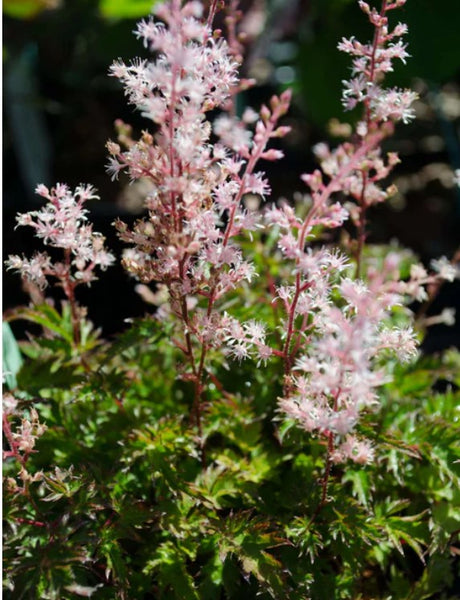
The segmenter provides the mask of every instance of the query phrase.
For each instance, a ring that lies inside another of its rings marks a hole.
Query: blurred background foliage
[[[105,172],[107,138],[114,137],[114,122],[118,117],[133,124],[138,131],[149,125],[127,106],[118,82],[106,75],[113,60],[145,55],[145,50],[132,34],[136,21],[150,13],[152,0],[4,0],[4,95],[5,121],[4,150],[4,195],[5,253],[33,250],[34,240],[22,231],[13,232],[15,212],[30,210],[36,201],[33,191],[37,182],[93,183],[100,191],[102,202],[95,204],[93,219],[115,249],[120,248],[110,225],[117,214],[129,219],[138,210],[142,186],[129,186],[127,180],[112,183]],[[388,206],[375,209],[369,240],[381,243],[395,238],[416,251],[425,262],[442,254],[452,257],[460,241],[460,193],[452,184],[452,170],[460,167],[460,53],[458,45],[458,0],[410,0],[395,18],[408,24],[411,59],[392,74],[388,84],[415,88],[420,94],[415,122],[399,129],[387,148],[399,151],[403,162],[393,176],[399,192]],[[292,199],[296,190],[304,191],[298,175],[315,167],[310,149],[314,143],[331,137],[331,118],[346,122],[359,116],[342,112],[340,101],[342,80],[349,77],[349,58],[337,51],[337,42],[344,36],[354,35],[365,42],[373,32],[353,0],[243,0],[241,27],[246,39],[244,74],[257,78],[257,86],[242,98],[240,103],[258,106],[279,89],[290,85],[296,93],[288,122],[294,129],[285,142],[286,160],[265,166],[273,190],[272,201],[282,196]],[[141,302],[120,270],[113,269],[91,290],[90,315],[108,331],[119,331],[124,317],[144,311]],[[6,308],[25,299],[14,276],[6,275]],[[459,330],[446,332],[440,327],[447,344],[458,341]],[[115,289],[117,300],[109,306],[98,298]],[[453,284],[448,295],[460,296],[457,284]]]

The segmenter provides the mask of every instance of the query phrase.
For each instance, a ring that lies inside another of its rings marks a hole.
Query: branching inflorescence
[[[26,416],[18,408],[18,402],[12,394],[6,393],[2,399],[2,428],[5,439],[8,442],[9,450],[4,450],[3,455],[4,459],[11,458],[15,458],[20,468],[18,475],[22,485],[18,486],[17,479],[11,477],[7,479],[6,483],[9,490],[19,491],[26,494],[28,486],[32,481],[39,481],[42,477],[44,473],[39,472],[32,476],[27,470],[27,463],[29,458],[32,453],[36,452],[35,448],[36,440],[46,431],[47,427],[39,421],[39,417],[35,408],[30,408],[30,413]]]
[[[65,184],[59,184],[50,190],[45,185],[39,185],[35,192],[47,200],[47,204],[40,210],[17,215],[18,226],[29,226],[33,228],[37,237],[43,240],[43,244],[63,250],[63,259],[55,262],[47,252],[39,252],[29,259],[15,255],[10,257],[6,262],[7,267],[18,271],[24,279],[36,284],[39,288],[44,289],[49,285],[49,278],[56,280],[62,288],[71,308],[74,341],[78,345],[80,338],[80,316],[75,297],[75,288],[82,284],[88,285],[97,278],[96,267],[104,270],[114,263],[115,257],[104,248],[104,237],[99,233],[93,231],[92,224],[88,222],[88,211],[85,207],[85,202],[98,198],[93,187],[89,185],[79,185],[73,193]]]
[[[144,132],[139,141],[125,140],[126,151],[118,143],[109,142],[110,161],[109,170],[116,177],[120,171],[126,171],[133,181],[144,177],[152,188],[145,201],[148,217],[137,222],[131,231],[122,221],[116,224],[121,239],[133,246],[124,253],[124,266],[143,283],[154,282],[167,290],[170,310],[181,327],[183,337],[175,342],[187,358],[188,376],[195,384],[195,414],[199,424],[200,404],[205,376],[205,362],[209,348],[222,346],[230,328],[237,326],[231,318],[214,310],[216,302],[244,280],[250,281],[254,274],[253,266],[244,258],[236,240],[239,233],[257,228],[258,216],[243,206],[244,196],[249,193],[264,196],[269,192],[268,183],[256,166],[260,159],[271,160],[281,158],[281,151],[266,148],[269,141],[286,133],[288,128],[276,125],[279,119],[288,109],[290,93],[272,98],[269,107],[263,107],[259,116],[248,109],[240,120],[227,112],[233,94],[248,83],[239,81],[234,52],[202,19],[201,2],[189,2],[183,6],[176,0],[155,8],[156,20],[141,22],[136,33],[156,55],[155,61],[135,61],[128,66],[116,61],[110,72],[122,81],[129,99],[157,127],[154,133]],[[212,128],[206,113],[221,110]],[[198,298],[204,298],[204,308],[195,305]],[[254,132],[247,127],[254,122]],[[210,139],[214,133],[216,144]]]
[[[383,157],[380,147],[382,140],[392,133],[396,122],[407,122],[415,116],[411,105],[417,95],[409,90],[383,88],[383,80],[396,57],[403,61],[407,58],[406,46],[399,39],[408,29],[400,23],[391,31],[388,24],[388,13],[404,4],[406,0],[384,1],[379,12],[361,0],[358,4],[375,28],[373,42],[364,45],[353,38],[339,42],[339,49],[353,56],[352,78],[344,82],[343,103],[347,110],[362,104],[363,113],[350,139],[332,150],[324,143],[314,149],[322,168],[301,177],[310,189],[309,208],[306,218],[300,219],[288,204],[270,208],[266,214],[267,223],[280,229],[279,248],[285,260],[293,263],[293,281],[278,285],[275,301],[282,304],[286,317],[281,327],[284,339],[281,355],[284,362],[284,395],[280,402],[280,410],[307,431],[325,437],[327,441],[326,475],[323,482],[322,505],[326,500],[327,482],[332,462],[342,462],[348,459],[363,464],[373,460],[372,442],[354,434],[361,412],[378,404],[377,388],[388,380],[389,372],[381,359],[390,351],[401,361],[410,359],[416,352],[416,336],[409,324],[399,327],[390,324],[390,315],[394,307],[404,304],[408,297],[422,299],[426,294],[424,286],[437,278],[419,267],[413,267],[409,281],[399,281],[400,256],[391,252],[379,267],[370,263],[364,273],[363,250],[366,233],[366,213],[370,207],[385,200],[395,191],[391,188],[383,189],[378,185],[399,161],[395,152]],[[357,229],[357,241],[351,251],[355,266],[350,265],[348,257],[324,247],[307,247],[319,229],[340,227],[349,216]]]
[[[277,356],[283,363],[283,395],[279,402],[281,412],[297,421],[303,429],[327,439],[326,473],[320,507],[325,501],[331,463],[350,459],[362,464],[373,460],[372,443],[354,434],[362,412],[378,404],[377,390],[390,376],[383,359],[390,351],[402,362],[416,354],[416,338],[409,322],[395,328],[390,317],[393,308],[409,299],[425,300],[425,286],[441,278],[451,279],[455,274],[446,262],[437,262],[438,275],[429,275],[421,266],[413,266],[409,280],[400,281],[400,256],[391,252],[379,265],[363,261],[367,210],[391,196],[395,189],[378,186],[400,160],[395,153],[382,154],[381,145],[398,121],[409,122],[414,116],[412,104],[416,97],[412,91],[383,87],[384,75],[393,69],[393,59],[407,60],[406,46],[400,39],[408,29],[401,23],[390,29],[387,14],[405,4],[405,0],[383,0],[380,12],[362,0],[358,4],[374,27],[374,41],[364,45],[353,38],[341,40],[338,48],[352,56],[352,77],[344,82],[343,105],[348,110],[361,106],[363,112],[349,140],[333,149],[322,143],[314,149],[322,167],[302,177],[309,189],[307,214],[301,219],[287,203],[265,210],[265,225],[277,228],[280,262],[291,267],[292,279],[278,282],[272,302],[281,306],[284,316],[279,325],[280,348],[268,343],[265,324],[252,320],[242,323],[222,310],[222,298],[256,275],[253,265],[244,257],[237,237],[261,226],[260,214],[244,205],[247,194],[264,197],[271,191],[263,173],[256,168],[260,160],[278,160],[283,153],[267,146],[272,139],[283,137],[290,128],[277,124],[289,108],[290,91],[274,97],[258,113],[247,108],[240,119],[235,116],[233,97],[251,83],[238,77],[240,47],[236,34],[236,2],[232,0],[229,14],[230,44],[211,27],[218,2],[212,2],[208,16],[204,16],[202,2],[173,0],[157,5],[153,18],[138,24],[137,35],[154,54],[153,61],[114,62],[110,73],[122,81],[129,100],[154,126],[134,141],[130,126],[120,123],[118,142],[109,141],[109,173],[114,177],[125,171],[133,181],[142,179],[150,189],[145,199],[146,216],[130,228],[119,220],[116,225],[120,238],[132,246],[124,252],[123,262],[127,270],[144,284],[153,282],[166,301],[156,314],[160,318],[172,317],[176,330],[173,342],[185,358],[181,376],[194,384],[193,415],[201,437],[201,410],[209,372],[208,355],[215,348],[240,360],[250,356],[261,362]],[[107,268],[114,259],[103,247],[103,238],[88,225],[84,203],[95,196],[93,188],[81,186],[73,192],[60,184],[51,190],[39,185],[37,192],[49,201],[43,210],[18,216],[18,224],[32,226],[45,243],[64,250],[64,261],[55,263],[43,252],[29,260],[12,255],[6,264],[43,288],[49,276],[58,279],[71,305],[74,336],[78,344],[79,318],[74,292],[77,285],[93,281],[96,267]],[[350,217],[358,234],[348,256],[328,247],[308,246],[318,230],[339,227]]]

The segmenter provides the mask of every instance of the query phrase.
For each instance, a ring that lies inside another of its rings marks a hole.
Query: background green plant
[[[138,18],[149,14],[155,1],[153,0],[99,0],[97,4],[101,15],[106,18]],[[29,19],[37,17],[41,13],[50,10],[59,8],[65,3],[60,0],[5,0],[3,3],[3,10],[6,15],[18,19]]]

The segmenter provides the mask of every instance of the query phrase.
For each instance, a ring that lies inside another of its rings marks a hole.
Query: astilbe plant
[[[318,144],[314,150],[322,168],[301,177],[310,189],[310,196],[304,199],[309,207],[305,217],[299,218],[290,206],[273,207],[266,212],[266,221],[280,230],[278,246],[285,260],[292,262],[294,280],[278,286],[274,300],[279,303],[287,316],[281,325],[284,342],[281,353],[284,363],[284,392],[279,408],[308,432],[315,432],[327,438],[326,472],[320,506],[325,502],[331,462],[342,462],[348,459],[364,464],[375,460],[371,442],[353,435],[361,413],[378,405],[377,388],[388,381],[389,371],[380,357],[392,351],[400,361],[410,360],[416,353],[416,336],[410,325],[398,327],[391,324],[390,312],[410,300],[425,298],[425,286],[438,278],[413,265],[410,281],[399,281],[400,259],[395,252],[389,254],[379,269],[372,265],[363,273],[363,251],[366,234],[366,217],[369,207],[386,200],[394,191],[391,187],[383,190],[377,183],[386,179],[399,160],[397,154],[390,152],[384,157],[381,150],[381,142],[392,133],[398,120],[406,123],[415,117],[411,104],[417,98],[414,92],[396,88],[386,89],[383,85],[384,75],[393,69],[394,58],[404,61],[409,56],[400,37],[407,32],[407,27],[400,23],[393,29],[389,29],[388,12],[405,5],[405,0],[382,3],[380,12],[362,0],[358,4],[374,27],[374,40],[364,45],[354,38],[341,40],[337,48],[353,57],[352,78],[344,82],[343,105],[348,111],[362,105],[362,117],[355,126],[350,139],[332,150],[324,143]],[[321,229],[340,228],[349,217],[357,228],[357,242],[351,249],[355,264],[354,271],[346,255],[326,247],[312,248],[310,243]],[[452,280],[455,271],[452,267],[442,274]],[[358,278],[364,274],[367,282]]]
[[[77,303],[76,290],[114,262],[101,235],[93,232],[84,203],[96,197],[92,186],[36,188],[47,201],[45,208],[18,217],[18,225],[31,226],[44,243],[64,253],[61,261],[41,252],[30,259],[12,255],[6,264],[43,291],[52,279],[67,297],[61,314],[47,301],[15,314],[44,326],[44,334],[21,344],[29,359],[17,374],[18,387],[4,398],[3,428],[6,441],[7,587],[8,597],[195,600],[272,598],[295,600],[366,598],[429,599],[452,583],[451,549],[460,517],[448,502],[460,500],[458,432],[454,392],[432,396],[438,369],[445,381],[459,385],[458,357],[452,354],[425,364],[420,357],[408,301],[424,302],[442,280],[453,280],[457,271],[445,258],[434,262],[432,274],[401,251],[372,251],[365,242],[369,208],[387,199],[395,189],[380,187],[399,160],[395,153],[382,154],[381,143],[392,134],[396,123],[412,120],[414,92],[383,87],[395,59],[406,60],[405,25],[389,26],[388,15],[405,0],[382,1],[380,12],[361,0],[358,4],[375,29],[369,44],[343,39],[338,48],[353,56],[352,78],[344,83],[343,105],[363,112],[349,139],[333,149],[322,143],[314,148],[321,167],[302,178],[310,190],[297,208],[284,201],[257,211],[249,199],[268,196],[270,188],[257,163],[283,157],[269,142],[289,132],[280,121],[289,109],[290,92],[275,96],[258,113],[249,108],[238,118],[234,96],[252,84],[238,77],[242,48],[237,35],[237,1],[228,4],[228,40],[212,27],[219,3],[213,0],[206,15],[201,2],[173,0],[156,6],[153,17],[139,24],[136,33],[154,55],[153,61],[114,62],[109,73],[122,81],[130,103],[151,122],[136,141],[130,126],[118,121],[118,141],[109,141],[109,174],[146,182],[145,216],[132,226],[116,221],[118,236],[129,245],[121,259],[128,272],[139,280],[143,296],[157,304],[154,315],[138,320],[115,340],[85,342],[85,310]],[[357,238],[338,247],[321,244],[322,232],[339,229],[349,219]],[[395,555],[396,551],[424,572],[416,579]]]
[[[155,61],[135,61],[128,66],[121,62],[114,63],[110,72],[123,82],[129,101],[157,126],[155,134],[144,132],[140,140],[134,141],[123,136],[127,149],[123,151],[118,143],[109,142],[110,161],[109,172],[115,176],[125,170],[132,180],[145,178],[152,188],[145,201],[148,217],[137,222],[131,231],[123,222],[116,223],[120,238],[134,247],[124,252],[123,262],[127,270],[144,283],[155,282],[167,291],[168,307],[179,326],[181,338],[174,341],[183,352],[188,368],[184,375],[193,381],[195,388],[194,414],[200,427],[200,405],[206,377],[206,359],[210,348],[220,348],[235,322],[216,308],[218,302],[243,281],[250,281],[254,274],[252,264],[244,258],[236,240],[242,232],[252,232],[258,225],[258,215],[244,207],[243,197],[250,193],[264,197],[270,190],[262,172],[255,169],[260,159],[273,160],[283,157],[281,151],[266,148],[270,140],[285,135],[289,128],[277,126],[278,120],[288,111],[290,92],[271,99],[269,108],[264,106],[259,115],[247,110],[241,121],[228,112],[232,103],[232,96],[249,83],[239,81],[234,53],[225,40],[211,31],[212,10],[207,23],[201,21],[203,6],[198,2],[175,1],[155,8],[156,19],[140,23],[136,33],[156,55]],[[214,121],[214,133],[219,140],[211,144],[212,128],[206,114],[217,109],[224,112]],[[245,126],[247,120],[255,121],[254,133]],[[205,299],[204,307],[195,305],[200,297]]]

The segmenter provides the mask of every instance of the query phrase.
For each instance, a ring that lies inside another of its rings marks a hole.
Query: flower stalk
[[[131,231],[121,222],[116,223],[120,238],[133,246],[124,253],[124,265],[131,274],[146,284],[151,282],[164,287],[168,295],[168,303],[161,308],[161,317],[169,313],[182,337],[176,344],[184,353],[188,369],[183,376],[193,384],[194,392],[191,410],[201,438],[201,411],[208,369],[207,361],[210,350],[222,348],[229,333],[237,325],[226,315],[219,314],[218,303],[226,294],[253,275],[252,265],[244,259],[237,242],[238,235],[258,228],[257,215],[245,208],[244,199],[248,193],[264,196],[270,191],[263,173],[255,170],[260,159],[276,160],[282,156],[281,152],[266,148],[271,139],[285,135],[289,129],[276,125],[289,108],[290,92],[272,98],[269,107],[262,107],[259,115],[253,111],[238,119],[231,112],[233,94],[246,82],[239,81],[236,54],[218,32],[210,29],[218,3],[211,4],[207,22],[203,20],[200,3],[194,2],[173,2],[156,8],[156,18],[139,25],[138,36],[144,38],[144,44],[156,52],[156,60],[149,62],[136,61],[129,65],[118,62],[113,65],[111,73],[122,81],[130,101],[158,127],[155,134],[144,133],[139,141],[130,140],[124,152],[118,144],[109,141],[110,162],[109,171],[116,177],[120,171],[127,171],[133,180],[143,178],[150,183],[151,191],[145,202],[148,218],[137,222]],[[212,110],[221,112],[212,127],[207,115]],[[213,131],[219,142],[210,142]]]

